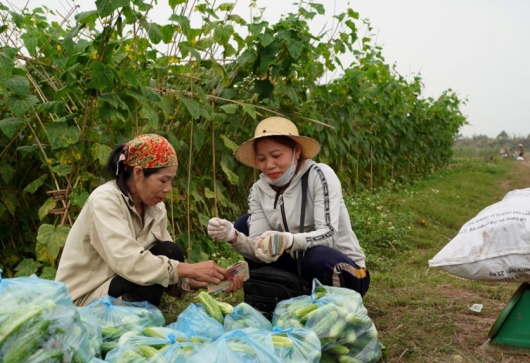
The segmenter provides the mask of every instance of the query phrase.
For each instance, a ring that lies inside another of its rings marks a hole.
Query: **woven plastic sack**
[[[132,331],[139,331],[146,327],[165,326],[165,319],[161,311],[155,306],[146,301],[140,302],[127,302],[110,296],[106,296],[92,301],[86,307],[97,318],[102,330],[102,344],[101,349],[103,357],[116,346],[119,339],[125,332]]]
[[[438,267],[454,275],[464,278],[476,280],[507,281],[530,281],[530,188],[508,192],[501,201],[487,207],[481,211],[473,218],[464,224],[456,236],[428,262],[430,267]]]
[[[0,362],[6,363],[17,362],[57,361],[80,362],[89,362],[95,354],[91,349],[86,330],[82,323],[78,310],[74,305],[66,288],[63,283],[42,279],[35,276],[2,279],[0,275]]]
[[[361,295],[352,290],[344,288],[324,286],[314,279],[312,292],[310,296],[302,296],[280,302],[274,312],[272,322],[274,326],[284,329],[292,327],[303,327],[312,329],[320,340],[322,348],[321,362],[344,361],[355,361],[361,363],[370,363],[379,361],[382,355],[381,346],[378,340],[378,333],[363,304]]]
[[[232,313],[225,316],[224,319],[224,329],[226,332],[234,330],[239,330],[250,327],[258,329],[268,330],[272,330],[272,325],[270,321],[260,312],[248,304],[243,302],[234,307],[234,309]]]

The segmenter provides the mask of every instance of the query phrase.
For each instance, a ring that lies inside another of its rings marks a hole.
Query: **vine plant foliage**
[[[421,98],[421,77],[408,81],[384,61],[381,48],[366,38],[358,39],[358,27],[371,27],[352,8],[335,16],[336,26],[316,35],[308,27],[313,19],[324,15],[324,7],[317,3],[300,3],[297,12],[285,15],[275,25],[265,21],[256,2],[250,5],[256,16],[247,21],[233,12],[234,4],[224,3],[215,7],[206,2],[168,0],[171,10],[166,25],[150,21],[150,4],[141,0],[95,0],[95,10],[61,15],[45,7],[14,11],[0,0],[0,193],[0,264],[5,276],[37,274],[52,279],[68,231],[91,191],[105,180],[104,165],[112,148],[141,133],[155,132],[166,136],[179,154],[178,175],[167,203],[172,235],[186,250],[190,260],[204,259],[220,248],[204,235],[208,217],[215,215],[234,218],[246,211],[246,196],[258,173],[236,162],[233,155],[236,145],[251,137],[255,126],[264,116],[281,115],[296,121],[301,133],[318,139],[323,145],[318,160],[329,164],[338,171],[345,190],[353,192],[371,189],[392,179],[405,182],[445,166],[450,159],[453,140],[466,121],[459,109],[462,101],[449,89],[437,99]],[[325,82],[330,73],[339,71],[342,75]],[[354,60],[343,66],[346,56]]]

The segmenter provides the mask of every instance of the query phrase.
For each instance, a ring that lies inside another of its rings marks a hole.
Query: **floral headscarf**
[[[169,142],[162,136],[155,134],[144,134],[135,138],[127,143],[128,155],[124,161],[126,165],[132,167],[139,166],[145,169],[154,168],[162,168],[174,166],[178,166],[178,162],[176,152]],[[122,157],[126,157],[123,153]]]

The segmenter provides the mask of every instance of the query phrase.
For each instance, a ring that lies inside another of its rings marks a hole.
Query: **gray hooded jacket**
[[[238,233],[237,241],[233,245],[234,249],[245,257],[255,261],[259,261],[254,254],[254,239],[267,231],[280,231],[289,232],[294,235],[294,242],[290,252],[295,259],[295,251],[305,251],[310,248],[319,245],[329,246],[341,251],[361,267],[365,267],[365,256],[352,229],[348,211],[343,200],[341,184],[335,172],[326,164],[316,163],[312,160],[305,160],[299,171],[295,175],[283,194],[279,195],[266,180],[263,174],[250,190],[249,201],[249,237],[245,237],[242,233]],[[304,228],[305,233],[300,233],[300,218],[302,195],[301,178],[310,167]]]

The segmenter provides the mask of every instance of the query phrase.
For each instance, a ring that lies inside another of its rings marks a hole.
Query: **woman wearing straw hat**
[[[226,241],[249,262],[249,269],[258,268],[264,263],[297,274],[297,256],[302,256],[302,275],[308,282],[316,278],[324,285],[350,288],[364,295],[369,288],[369,274],[365,267],[365,256],[352,229],[348,212],[343,200],[341,185],[336,173],[326,164],[317,163],[311,160],[320,150],[320,144],[312,138],[300,136],[294,123],[282,117],[270,117],[260,122],[256,128],[254,137],[240,145],[235,152],[236,158],[244,164],[262,171],[259,179],[251,188],[249,199],[248,231],[242,232],[246,224],[238,220],[240,227],[236,229],[232,223],[224,219],[214,218],[209,220],[208,233],[212,238]],[[309,171],[304,231],[300,234],[301,193],[301,177]]]
[[[146,301],[158,307],[164,291],[178,297],[183,289],[205,288],[208,282],[216,284],[229,277],[233,282],[226,292],[242,288],[243,282],[241,278],[230,278],[226,270],[210,260],[193,264],[185,263],[182,249],[172,241],[167,229],[167,215],[163,200],[171,189],[178,165],[177,156],[173,148],[164,137],[153,134],[146,134],[137,137],[125,144],[117,146],[111,153],[107,165],[107,170],[114,179],[98,187],[91,193],[68,235],[57,271],[56,280],[64,282],[75,304],[82,307],[94,299],[108,295],[128,301]]]

